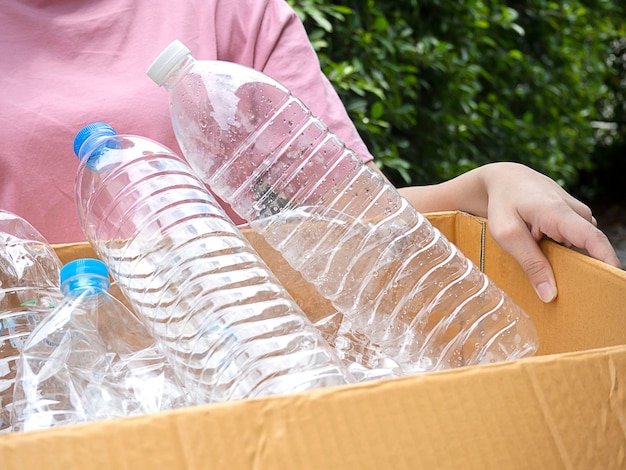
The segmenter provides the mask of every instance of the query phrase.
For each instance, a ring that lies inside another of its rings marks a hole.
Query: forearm
[[[487,215],[488,195],[484,179],[491,173],[497,173],[488,164],[477,169],[465,173],[455,178],[435,185],[413,186],[399,189],[400,194],[405,198],[421,213],[453,210],[459,210],[483,217]]]

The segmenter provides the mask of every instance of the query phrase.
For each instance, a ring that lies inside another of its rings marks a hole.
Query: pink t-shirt
[[[79,163],[72,150],[75,132],[91,121],[106,121],[120,133],[140,135],[154,139],[180,153],[170,122],[167,93],[148,78],[146,70],[159,53],[174,39],[179,39],[189,48],[196,59],[217,59],[235,62],[263,71],[288,87],[352,149],[366,162],[372,159],[331,85],[321,71],[317,57],[297,16],[283,0],[187,0],[183,2],[119,0],[66,1],[7,0],[0,6],[0,49],[2,53],[0,80],[0,207],[26,218],[52,243],[81,241],[85,238],[78,224],[73,196],[75,174]],[[238,224],[242,221],[228,211]]]

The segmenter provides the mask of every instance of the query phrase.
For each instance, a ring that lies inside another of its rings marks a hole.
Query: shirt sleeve
[[[309,40],[305,28],[294,10],[283,0],[222,0],[217,2],[215,13],[217,58],[249,66],[265,73],[285,86],[310,109],[313,114],[319,118],[352,150],[366,163],[374,159],[356,129],[338,95],[330,82],[321,69],[318,57]]]

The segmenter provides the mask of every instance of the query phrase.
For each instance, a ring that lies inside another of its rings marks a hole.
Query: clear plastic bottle
[[[334,352],[291,297],[184,160],[156,142],[139,136],[119,135],[105,123],[94,123],[82,129],[76,136],[75,151],[81,160],[77,176],[75,197],[80,221],[86,236],[135,310],[158,338],[196,403],[203,403],[293,392],[326,386],[345,384],[352,379]]]
[[[98,420],[153,413],[184,406],[188,403],[185,391],[148,329],[124,304],[109,293],[110,282],[106,266],[101,260],[82,258],[70,262],[61,268],[60,281],[64,299],[36,328],[25,344],[18,362],[18,372],[15,385],[12,419],[14,431],[28,431]]]
[[[62,298],[59,283],[60,260],[45,238],[25,219],[11,212],[0,210],[0,433],[11,432],[11,412],[18,357],[24,343],[33,330]]]
[[[215,194],[227,202],[297,270],[352,323],[351,327],[400,364],[406,374],[515,359],[533,354],[539,343],[532,319],[474,265],[376,172],[371,169],[282,85],[261,72],[233,63],[194,59],[187,48],[176,40],[155,59],[147,74],[168,91],[172,124],[185,158]]]

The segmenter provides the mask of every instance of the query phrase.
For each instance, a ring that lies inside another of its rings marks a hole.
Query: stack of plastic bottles
[[[157,57],[147,74],[168,91],[173,127],[185,158],[145,136],[119,134],[105,123],[95,122],[78,131],[73,148],[80,161],[75,188],[76,209],[85,235],[101,260],[79,260],[64,266],[58,283],[59,260],[40,235],[28,234],[46,258],[41,263],[29,244],[4,238],[0,283],[0,365],[7,364],[0,376],[0,430],[10,428],[6,413],[12,414],[14,430],[29,430],[100,419],[155,412],[187,405],[295,392],[381,378],[517,359],[533,354],[539,345],[531,318],[419,213],[377,172],[372,170],[280,83],[257,71],[233,63],[196,60],[185,46],[176,40]],[[212,194],[222,198],[333,306],[312,323],[239,229],[232,222]],[[132,307],[132,312],[109,293],[109,273]],[[32,276],[15,271],[22,257],[30,269],[43,264],[47,269]]]

